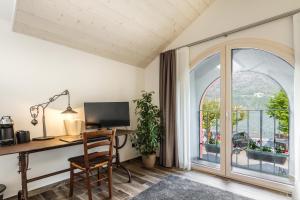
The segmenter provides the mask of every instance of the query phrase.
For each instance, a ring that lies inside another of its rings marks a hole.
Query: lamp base
[[[44,137],[37,137],[32,139],[32,141],[41,141],[54,139],[56,137],[51,136],[48,136]]]

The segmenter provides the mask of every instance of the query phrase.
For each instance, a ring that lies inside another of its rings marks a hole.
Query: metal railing
[[[221,141],[220,134],[220,118],[219,120],[220,112],[218,111],[207,111],[201,110],[199,111],[200,127],[200,140],[199,144],[200,152],[200,160],[202,160],[214,163],[220,163],[220,145]]]
[[[244,153],[248,160],[246,165],[240,164],[237,161],[234,163],[232,158],[232,166],[253,170],[249,162],[249,157],[247,150],[249,150],[249,142],[253,141],[258,145],[257,151],[267,155],[266,151],[270,155],[274,154],[275,156],[280,154],[277,152],[278,146],[282,145],[286,151],[284,155],[286,155],[287,161],[282,164],[278,167],[275,159],[273,159],[273,165],[274,169],[267,171],[263,169],[264,159],[262,155],[259,164],[259,169],[253,169],[256,171],[282,176],[288,175],[289,171],[289,130],[290,111],[285,109],[263,110],[232,110],[232,120],[232,135],[238,134],[242,132],[246,134],[249,137],[248,144],[242,149],[232,146],[232,154],[237,154],[234,156],[243,155],[239,152],[247,152],[247,154]],[[220,159],[219,155],[221,141],[220,134],[220,111],[199,110],[200,134],[200,160],[203,160],[215,163],[219,163]],[[288,115],[287,133],[282,133],[280,130],[280,119],[267,113],[271,111],[286,111]],[[215,151],[209,152],[208,146],[211,146],[215,144]],[[244,118],[240,116],[244,114]],[[214,154],[211,156],[208,154]],[[217,147],[219,150],[216,150]]]

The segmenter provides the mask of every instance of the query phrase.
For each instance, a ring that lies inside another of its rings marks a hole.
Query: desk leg
[[[119,143],[119,137],[117,136],[115,136],[115,140],[116,146],[115,144],[116,154],[115,158],[116,160],[114,164],[116,167],[117,168],[122,168],[128,175],[128,179],[129,177],[128,183],[131,183],[132,176],[130,171],[120,163],[120,158],[119,149],[123,148],[126,144],[128,138],[127,137],[129,136],[125,135],[125,139],[123,144],[121,146]]]
[[[28,200],[28,194],[27,181],[27,177],[28,159],[28,154],[26,153],[19,153],[19,172],[21,175],[22,190],[18,192],[18,200]]]

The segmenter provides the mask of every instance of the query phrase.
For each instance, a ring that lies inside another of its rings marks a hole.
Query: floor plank
[[[186,178],[205,184],[245,196],[258,200],[268,199],[285,200],[291,200],[291,198],[284,194],[272,191],[249,185],[207,174],[196,171],[183,171],[176,169],[165,168],[158,166],[152,170],[148,170],[142,167],[141,161],[137,159],[125,162],[124,165],[132,172],[132,183],[127,183],[128,179],[127,174],[120,169],[113,170],[113,200],[127,200],[140,193],[167,176],[172,174],[173,175],[180,176]],[[68,199],[68,193],[69,189],[67,180],[65,180],[30,192],[30,200],[64,200]],[[87,200],[87,192],[85,189],[83,179],[75,183],[73,200]],[[108,199],[108,190],[106,182],[102,182],[100,187],[98,186],[93,187],[93,199],[96,200]],[[18,198],[13,197],[8,200],[14,200]]]

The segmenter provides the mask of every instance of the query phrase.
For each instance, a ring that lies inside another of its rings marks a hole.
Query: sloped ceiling
[[[14,22],[14,31],[64,45],[125,63],[140,67],[145,67],[173,40],[205,10],[214,0],[17,0]]]

